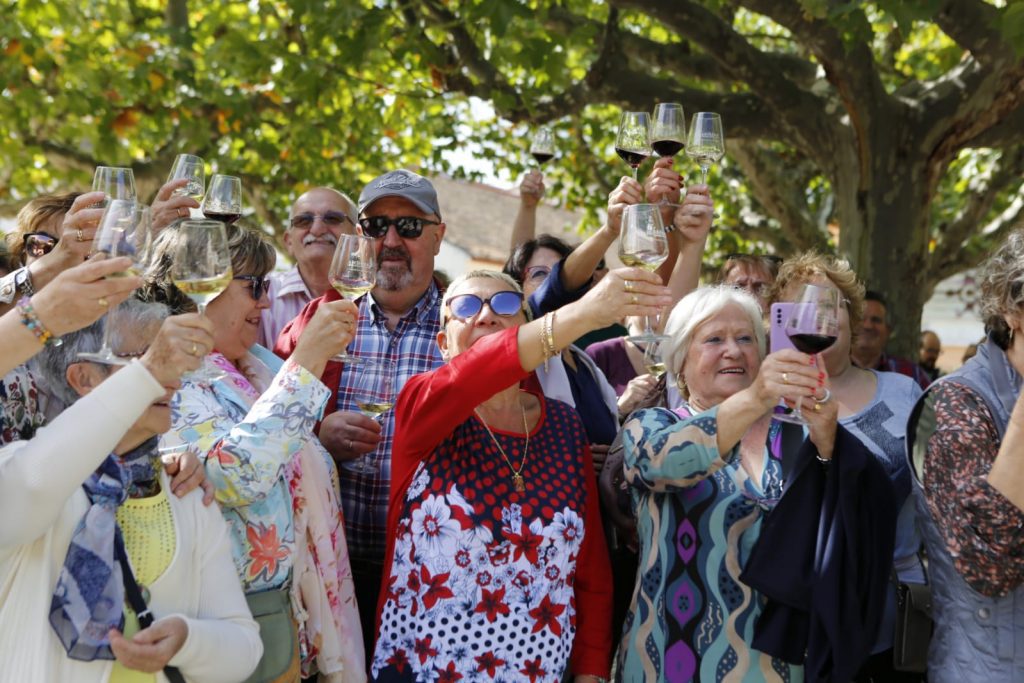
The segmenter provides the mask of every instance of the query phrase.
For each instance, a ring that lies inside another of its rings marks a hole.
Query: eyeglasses
[[[59,239],[44,232],[31,232],[24,235],[23,239],[23,243],[26,253],[34,258],[38,258],[44,256],[54,249],[59,241]]]
[[[420,236],[425,225],[440,225],[440,222],[419,217],[409,216],[391,218],[384,215],[359,218],[359,224],[364,234],[374,239],[384,238],[390,226],[394,225],[399,236],[405,239],[414,239]]]
[[[340,228],[346,221],[351,223],[352,219],[347,215],[343,213],[330,211],[323,214],[314,214],[306,213],[300,214],[291,218],[291,228],[305,230],[311,228],[318,217],[328,228]]]
[[[254,301],[258,301],[262,298],[263,294],[269,292],[270,283],[269,278],[250,275],[246,276],[234,276],[233,280],[244,280],[249,282],[251,286],[250,293]]]
[[[524,281],[538,280],[541,281],[547,278],[551,271],[551,267],[544,265],[536,265],[538,266],[533,266],[526,269]]]
[[[474,294],[463,294],[452,297],[447,303],[452,316],[462,321],[468,320],[479,313],[485,304],[497,315],[504,317],[510,317],[522,311],[523,294],[515,291],[502,291],[494,294],[486,300]]]

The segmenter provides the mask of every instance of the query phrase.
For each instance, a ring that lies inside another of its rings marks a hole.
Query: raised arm
[[[536,218],[538,205],[544,194],[545,190],[542,173],[538,170],[534,169],[527,173],[520,185],[520,203],[513,224],[509,253],[514,252],[517,247],[535,238],[536,234]]]

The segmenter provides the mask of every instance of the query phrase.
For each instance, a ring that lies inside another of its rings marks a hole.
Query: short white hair
[[[747,292],[729,285],[716,285],[698,288],[679,301],[670,313],[664,330],[669,339],[666,343],[663,355],[668,373],[672,381],[677,381],[695,332],[699,326],[718,314],[730,304],[738,305],[749,317],[758,348],[759,358],[763,360],[765,353],[765,334],[760,306],[756,300]]]

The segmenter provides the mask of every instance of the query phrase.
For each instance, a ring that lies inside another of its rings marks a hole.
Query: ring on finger
[[[76,228],[76,241],[79,242],[84,242],[84,234],[81,228],[79,227],[80,228]]]
[[[108,308],[109,306],[109,301],[104,297],[99,297],[97,300],[97,304],[103,308]]]
[[[178,207],[176,210],[177,215],[180,217],[184,217],[188,214],[183,214],[182,212],[184,207]]]
[[[824,396],[820,399],[812,396],[815,402],[815,410],[818,410],[819,406],[829,401],[832,395],[830,390],[826,386]]]
[[[630,280],[626,280],[625,282],[624,280],[624,291],[627,292],[632,292],[633,290],[633,285],[631,281]]]
[[[637,306],[638,302],[638,296],[634,293],[631,298],[632,304]]]
[[[783,383],[788,384],[790,383],[788,377],[788,373],[783,371],[782,376]]]
[[[197,356],[199,355],[198,351],[198,347],[197,343],[193,341],[189,353],[193,356]]]

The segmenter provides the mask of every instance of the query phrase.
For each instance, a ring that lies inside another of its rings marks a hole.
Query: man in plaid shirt
[[[397,377],[394,386],[396,395],[409,377],[439,367],[443,362],[437,346],[441,293],[433,275],[435,258],[445,232],[435,190],[427,179],[406,170],[395,170],[372,180],[359,197],[359,225],[362,233],[376,239],[378,268],[375,288],[359,300],[359,322],[348,353],[368,360],[388,359],[396,365]],[[382,576],[386,540],[385,532],[391,470],[391,447],[394,434],[394,411],[387,411],[380,422],[362,415],[354,405],[352,384],[360,365],[329,362],[321,380],[336,394],[328,404],[319,432],[321,442],[339,464],[341,496],[354,581],[368,658],[374,652],[376,607]],[[274,349],[277,354],[287,358],[320,303],[341,298],[333,289],[308,304],[299,316],[284,328]]]

